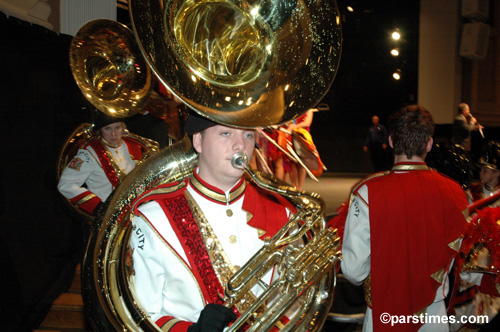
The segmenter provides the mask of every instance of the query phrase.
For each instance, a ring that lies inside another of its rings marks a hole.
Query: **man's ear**
[[[426,151],[427,153],[431,151],[433,144],[433,138],[431,137],[427,143],[426,146]]]
[[[388,137],[389,146],[392,148],[394,148],[393,144],[392,137],[390,134]]]
[[[202,151],[201,146],[202,136],[200,132],[193,134],[192,141],[193,146],[195,150],[197,153],[201,153]]]

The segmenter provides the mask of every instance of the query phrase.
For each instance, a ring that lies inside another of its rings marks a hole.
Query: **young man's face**
[[[255,131],[238,129],[220,125],[217,125],[206,129],[201,133],[197,133],[193,135],[193,145],[195,149],[199,154],[199,175],[204,181],[225,191],[230,188],[240,179],[243,174],[243,170],[234,168],[230,162],[234,154],[240,151],[244,152],[250,160],[255,146]]]
[[[105,141],[114,146],[118,145],[120,142],[123,136],[124,125],[123,122],[116,122],[111,124],[110,124],[101,128],[101,134]]]
[[[494,186],[498,185],[498,179],[500,174],[500,170],[494,170],[490,168],[483,166],[481,166],[480,174],[479,174],[481,182],[490,186]]]

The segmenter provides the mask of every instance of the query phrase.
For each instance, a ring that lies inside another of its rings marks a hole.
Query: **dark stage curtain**
[[[2,331],[30,331],[39,325],[49,310],[52,302],[58,295],[67,290],[73,277],[76,265],[81,260],[84,248],[81,222],[72,218],[56,188],[56,160],[66,138],[80,123],[89,121],[89,116],[84,109],[86,103],[72,76],[69,64],[69,48],[71,36],[54,33],[44,28],[7,16],[0,12],[0,57],[1,69],[0,90],[1,134],[0,203],[0,261],[1,273],[0,318]]]

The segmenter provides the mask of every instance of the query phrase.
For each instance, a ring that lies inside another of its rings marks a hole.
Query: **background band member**
[[[364,284],[368,307],[365,316],[363,331],[386,331],[392,326],[381,321],[382,313],[405,317],[422,314],[446,316],[445,298],[448,290],[448,271],[459,249],[461,237],[466,229],[466,221],[462,212],[468,205],[466,195],[458,183],[429,168],[424,161],[433,144],[434,123],[431,114],[422,106],[410,105],[394,113],[389,120],[389,142],[395,153],[394,166],[389,173],[377,173],[363,181],[353,189],[346,221],[343,242],[343,257],[341,268],[346,278],[355,285]],[[398,324],[391,329],[400,331],[449,331],[448,324],[427,324],[423,321]]]
[[[488,144],[486,152],[479,158],[479,165],[480,169],[479,176],[479,182],[470,184],[468,192],[470,201],[476,201],[479,199],[490,196],[498,192],[500,188],[500,143],[492,141]],[[500,202],[496,201],[492,206],[498,206]]]
[[[124,137],[125,123],[119,119],[99,113],[94,124],[98,134],[97,138],[85,142],[79,149],[77,153],[62,172],[58,185],[59,192],[81,211],[94,216],[102,202],[106,200],[113,190],[129,172],[133,170],[143,156],[143,148],[137,141]]]

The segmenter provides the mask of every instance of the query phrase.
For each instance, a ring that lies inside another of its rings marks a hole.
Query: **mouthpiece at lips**
[[[238,152],[234,154],[232,158],[231,163],[234,168],[241,169],[248,165],[248,159],[247,155],[243,152]]]

